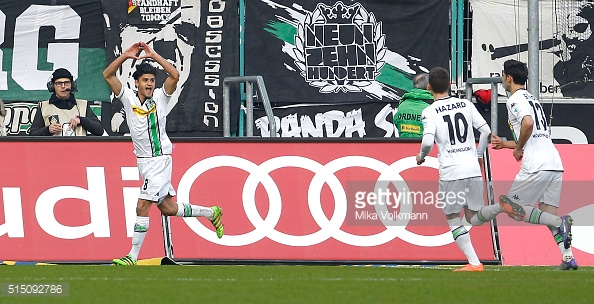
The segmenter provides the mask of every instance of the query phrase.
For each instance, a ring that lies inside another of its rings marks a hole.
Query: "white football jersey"
[[[134,152],[137,157],[151,157],[172,154],[172,144],[165,131],[167,111],[167,104],[172,96],[166,94],[163,88],[157,88],[154,92],[152,98],[145,100],[144,104],[141,103],[135,91],[122,85],[122,89],[118,97],[122,102],[124,106],[126,114],[126,121],[129,127],[134,147]]]
[[[486,124],[485,120],[480,114],[472,102],[466,100],[453,97],[444,97],[437,100],[428,107],[422,113],[422,119],[424,127],[424,134],[433,134],[438,148],[438,155],[440,180],[448,181],[481,176],[481,173],[476,152],[476,144],[473,127],[477,129]]]
[[[516,143],[520,135],[521,125],[522,119],[526,116],[531,116],[534,122],[533,127],[532,134],[525,145],[524,150],[521,170],[530,173],[547,170],[552,171],[563,171],[563,165],[558,151],[553,144],[549,134],[549,126],[543,109],[539,101],[530,93],[524,89],[519,89],[507,100],[506,105],[508,112],[508,122]]]

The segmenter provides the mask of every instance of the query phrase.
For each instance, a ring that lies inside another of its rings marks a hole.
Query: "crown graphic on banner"
[[[358,3],[352,4],[354,5],[348,6],[345,5],[340,1],[333,6],[328,6],[322,3],[318,4],[318,7],[327,22],[332,21],[339,23],[352,23],[353,16],[355,15],[359,7]]]

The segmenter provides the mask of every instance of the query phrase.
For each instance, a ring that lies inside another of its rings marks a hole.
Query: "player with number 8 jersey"
[[[130,253],[121,258],[113,259],[113,264],[127,266],[136,265],[141,247],[149,227],[149,210],[154,203],[161,212],[162,216],[201,217],[208,218],[213,225],[219,238],[224,235],[224,226],[222,222],[222,210],[219,206],[205,207],[184,202],[174,202],[173,198],[176,193],[171,183],[172,173],[172,145],[166,133],[166,126],[167,106],[172,95],[176,90],[180,75],[174,66],[151,48],[147,43],[141,41],[134,44],[128,48],[105,69],[103,76],[114,95],[120,98],[125,107],[127,123],[130,128],[132,140],[137,161],[138,170],[144,181],[140,191],[136,208],[136,221],[132,238],[132,246]],[[149,60],[136,65],[136,70],[133,75],[136,92],[125,86],[116,76],[116,71],[129,59],[137,61],[145,58]],[[159,69],[152,64],[159,64],[168,75],[161,88],[157,88],[156,77]]]

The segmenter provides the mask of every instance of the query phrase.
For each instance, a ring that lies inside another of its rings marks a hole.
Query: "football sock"
[[[468,232],[465,227],[464,227],[460,218],[448,220],[448,224],[452,233],[454,239],[456,243],[465,255],[471,265],[476,266],[480,264],[480,261],[472,245],[470,236]]]
[[[531,206],[522,206],[526,212],[526,216],[524,220],[525,222],[533,224],[540,224],[549,226],[558,227],[561,225],[562,221],[560,217],[540,210]]]
[[[134,231],[132,239],[132,248],[130,254],[134,260],[138,260],[138,256],[147,231],[149,227],[149,217],[145,217],[137,216],[136,218],[136,222],[134,226]]]
[[[176,216],[189,217],[205,217],[209,219],[211,219],[213,215],[213,212],[211,208],[194,205],[189,204],[185,203],[181,203],[177,202],[178,208],[178,212],[177,210]]]
[[[562,255],[563,261],[567,262],[573,259],[573,255],[571,247],[567,249],[564,246],[563,239],[562,241],[562,236],[560,235],[557,227],[548,226],[548,227],[552,234],[554,239],[557,244],[560,251]]]
[[[499,213],[504,212],[499,204],[493,204],[495,205],[490,205],[482,207],[471,219],[470,222],[473,226],[478,226],[490,221],[496,217]]]

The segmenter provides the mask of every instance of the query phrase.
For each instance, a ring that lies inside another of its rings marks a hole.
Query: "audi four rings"
[[[232,156],[213,156],[200,161],[190,167],[182,177],[178,186],[178,201],[190,201],[189,193],[193,184],[200,175],[210,170],[214,170],[220,167],[228,167],[240,169],[250,173],[244,184],[242,194],[243,207],[249,220],[256,229],[240,235],[227,235],[219,240],[208,227],[203,225],[195,218],[184,218],[188,226],[196,233],[210,242],[227,246],[242,246],[252,244],[266,237],[280,244],[299,247],[315,245],[332,238],[349,245],[363,247],[369,247],[384,244],[398,237],[404,241],[414,245],[429,247],[443,246],[453,242],[450,231],[437,235],[420,235],[407,230],[406,227],[410,219],[382,220],[385,230],[373,235],[356,235],[340,230],[347,216],[347,197],[344,187],[334,173],[342,169],[353,167],[367,168],[381,173],[376,182],[376,187],[386,187],[389,182],[398,182],[398,186],[409,192],[408,186],[400,174],[403,170],[419,167],[414,156],[403,158],[389,165],[370,157],[362,156],[346,156],[335,159],[324,165],[314,160],[300,156],[281,156],[270,159],[259,165],[240,157]],[[281,215],[282,205],[280,190],[269,173],[277,169],[286,167],[301,168],[315,173],[310,183],[307,196],[309,209],[314,220],[321,229],[308,235],[293,235],[281,232],[275,229]],[[328,185],[335,199],[334,213],[330,219],[325,216],[320,201],[321,192],[324,184]],[[257,210],[255,199],[256,189],[259,184],[263,185],[270,202],[267,218],[263,219]],[[425,163],[420,166],[439,169],[437,158],[427,157]],[[400,213],[412,213],[412,204],[402,204]],[[388,209],[386,205],[376,205],[376,210],[380,212]]]

